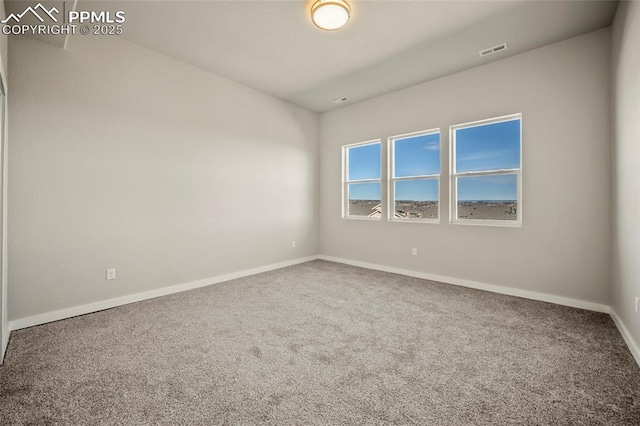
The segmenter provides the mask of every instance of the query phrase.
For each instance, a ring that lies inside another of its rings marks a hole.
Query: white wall
[[[320,225],[320,252],[324,255],[520,289],[608,305],[610,272],[610,211],[609,200],[610,178],[609,59],[610,31],[605,29],[483,66],[323,114],[321,118]],[[341,145],[352,143],[438,127],[442,130],[441,224],[409,224],[341,219]],[[454,225],[448,224],[448,125],[521,112],[523,116],[523,228],[510,228]],[[419,256],[411,256],[411,247],[419,248]]]
[[[312,255],[317,252],[317,171],[318,115],[115,37],[71,37],[67,51],[22,37],[12,37],[9,43],[11,92],[9,117],[11,121],[9,215],[9,316],[11,320]],[[117,268],[117,280],[105,281],[106,268]]]
[[[612,254],[612,307],[617,317],[623,324],[635,356],[640,364],[640,317],[634,312],[634,297],[640,297],[640,220],[638,214],[640,210],[640,2],[621,2],[613,24],[612,74],[613,78],[613,108],[614,112],[613,129],[613,214],[612,229],[613,233]]]
[[[3,133],[1,140],[3,145],[0,149],[2,153],[0,157],[0,197],[0,288],[0,364],[3,363],[5,351],[8,343],[9,331],[7,301],[7,276],[6,259],[7,253],[5,245],[6,237],[6,208],[5,204],[6,196],[6,188],[7,180],[5,179],[7,150],[6,108],[0,107],[1,115],[0,120],[4,120],[4,126],[0,125],[0,129]],[[2,78],[3,88],[3,92],[7,95],[7,86],[8,42],[8,38],[5,34],[0,34],[0,74]],[[0,1],[0,20],[5,19],[5,13],[4,2]]]

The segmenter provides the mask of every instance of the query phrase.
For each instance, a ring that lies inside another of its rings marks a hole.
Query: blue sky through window
[[[348,180],[381,179],[381,143],[376,143],[348,148]],[[381,188],[380,183],[363,183],[359,184],[350,184],[348,189],[349,193],[349,200],[381,200]]]
[[[456,173],[485,171],[520,168],[521,146],[520,119],[518,119],[458,129],[455,130],[455,167]],[[459,201],[517,201],[517,175],[507,175],[482,176],[474,177],[461,177],[457,179],[457,193]]]
[[[370,200],[381,201],[381,187],[380,183],[376,182],[374,183],[359,183],[349,184],[348,190],[349,200]]]
[[[418,180],[395,181],[395,201],[438,201],[438,187],[439,179],[424,179]]]
[[[395,177],[405,177],[436,174],[440,173],[440,133],[434,133],[432,134],[422,135],[401,139],[395,140],[394,145],[395,150],[394,155],[395,162],[394,167]]]
[[[517,201],[517,175],[513,174],[505,175],[480,176],[470,177],[457,177],[457,183],[458,201]]]
[[[520,118],[512,120],[470,127],[455,130],[456,146],[455,169],[456,173],[520,168]],[[394,143],[394,178],[436,174],[440,174],[440,132],[431,134],[396,139]],[[500,175],[475,177],[457,178],[458,201],[502,200],[517,200],[517,175]],[[381,143],[375,143],[348,148],[348,180],[381,179]],[[423,179],[421,180],[397,181],[395,188],[395,199],[411,201],[438,201],[438,179]],[[349,200],[381,200],[381,183],[349,184]]]
[[[379,179],[381,176],[381,143],[376,143],[374,144],[352,147],[348,149],[348,180]]]
[[[394,177],[407,177],[436,174],[440,174],[440,132],[414,136],[395,140],[393,145],[394,153]],[[438,201],[438,179],[429,179],[421,180],[399,181],[395,182],[395,200],[410,201]]]
[[[459,129],[455,130],[456,156],[456,173],[475,171],[483,171],[520,168],[520,119]]]

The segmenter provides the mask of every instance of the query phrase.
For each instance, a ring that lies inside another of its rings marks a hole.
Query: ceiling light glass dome
[[[320,28],[326,30],[336,30],[344,26],[349,21],[351,8],[345,0],[318,0],[313,5],[311,9],[311,15],[314,24]]]

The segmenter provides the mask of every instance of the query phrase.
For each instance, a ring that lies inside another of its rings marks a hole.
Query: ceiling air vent
[[[507,49],[507,45],[508,44],[505,43],[498,45],[484,50],[479,52],[479,55],[482,57],[490,55]]]
[[[343,97],[332,100],[334,103],[339,104],[347,101],[350,99],[347,97]]]

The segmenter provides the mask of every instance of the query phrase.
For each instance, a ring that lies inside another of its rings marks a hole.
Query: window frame
[[[449,185],[450,197],[450,223],[458,225],[513,227],[522,227],[523,206],[522,197],[523,143],[523,131],[522,133],[523,120],[522,113],[517,113],[508,115],[487,119],[453,125],[449,129],[449,140],[450,180]],[[455,135],[457,130],[461,129],[512,121],[519,120],[520,143],[520,167],[515,169],[502,169],[482,171],[473,171],[457,173],[456,168],[456,142]],[[517,183],[516,187],[517,191],[517,206],[518,212],[516,221],[504,220],[474,219],[458,219],[458,212],[457,187],[457,178],[462,177],[468,177],[510,175],[516,174]]]
[[[349,215],[349,184],[360,183],[380,183],[380,199],[381,209],[384,209],[384,198],[382,182],[383,180],[383,162],[384,164],[382,139],[375,139],[362,142],[355,143],[342,146],[342,219],[348,219],[374,221],[381,221],[384,214],[384,211],[379,218],[373,217]],[[349,180],[349,149],[376,144],[380,145],[380,178],[374,179],[367,179]]]
[[[388,184],[387,193],[388,197],[387,219],[389,222],[402,223],[424,223],[439,224],[441,215],[441,186],[442,164],[442,135],[440,127],[426,130],[413,132],[392,136],[387,139],[388,154],[387,159],[388,176],[387,180]],[[438,143],[439,151],[439,166],[440,172],[436,174],[399,177],[395,177],[395,143],[397,140],[406,139],[417,136],[431,135],[432,134],[439,134],[439,139]],[[426,180],[428,179],[435,179],[437,183],[438,193],[437,203],[438,215],[437,219],[421,218],[395,218],[395,183],[399,181],[411,181]]]

